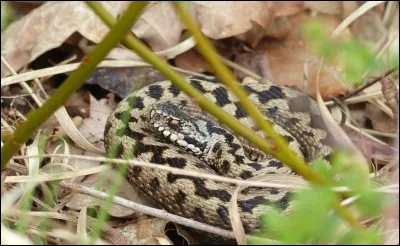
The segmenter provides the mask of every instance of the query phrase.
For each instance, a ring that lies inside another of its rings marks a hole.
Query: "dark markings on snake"
[[[182,158],[166,158],[166,161],[170,166],[178,168],[184,168],[186,165],[186,159]]]
[[[194,211],[194,216],[202,220],[203,220],[205,216],[204,215],[204,210],[201,208],[196,207]]]
[[[180,102],[183,107],[187,106],[189,102],[188,100],[184,100]]]
[[[138,122],[138,119],[132,116],[129,118],[129,122],[133,122],[134,123]]]
[[[230,165],[229,161],[225,160],[224,159],[222,166],[221,165],[220,170],[218,170],[221,174],[225,174],[228,173],[229,169],[230,169]],[[220,154],[217,158],[218,159],[220,158]]]
[[[124,111],[120,112],[116,112],[114,115],[114,117],[122,121],[122,122],[126,122],[127,118],[129,122],[136,122],[138,121],[137,118],[134,117],[129,115],[129,111]]]
[[[217,210],[217,213],[219,216],[223,221],[228,222],[230,223],[229,214],[228,210],[223,206],[221,204]]]
[[[147,117],[143,115],[140,115],[140,119],[143,121],[147,121]]]
[[[252,188],[254,187],[248,187],[239,192],[244,195],[250,194],[248,193],[253,190]]]
[[[202,143],[191,137],[185,136],[184,139],[188,144],[192,144],[196,147],[198,147],[202,150],[206,147],[207,143],[203,142],[205,143]]]
[[[245,233],[247,233],[251,232],[251,228],[252,228],[248,222],[246,221],[245,221],[241,224],[243,224],[243,227],[245,231]]]
[[[311,120],[310,122],[310,126],[314,128],[325,130],[326,128],[325,124],[321,116],[319,115],[314,115],[314,114],[310,116]]]
[[[189,81],[191,82],[191,85],[195,87],[203,93],[205,93],[208,91],[206,90],[205,90],[202,84],[201,83],[201,82],[194,80]]]
[[[180,94],[180,90],[174,85],[170,85],[172,86],[169,86],[168,90],[174,95],[174,97],[178,96]]]
[[[226,133],[226,130],[222,128],[218,127],[215,127],[212,122],[208,121],[206,124],[207,132],[208,130],[209,134],[211,134],[215,133],[216,134],[221,135]]]
[[[231,144],[234,138],[232,134],[228,133],[225,131],[226,132],[222,134],[224,135],[226,141],[227,141],[228,144]]]
[[[263,166],[258,163],[254,162],[252,163],[248,163],[248,165],[255,169],[257,171],[261,169],[262,167]]]
[[[281,99],[285,98],[285,94],[283,93],[281,88],[277,86],[271,85],[273,86],[270,86],[269,90],[263,91],[263,93],[267,93],[273,95],[274,98],[277,99]]]
[[[159,182],[158,178],[155,177],[152,181],[151,184],[151,186],[154,191],[158,191],[159,185],[160,185]]]
[[[111,121],[107,121],[106,123],[104,132],[107,133],[109,130],[112,124],[111,125]],[[105,142],[107,139],[105,136],[104,138]]]
[[[283,164],[281,162],[273,160],[270,160],[269,162],[269,166],[270,166],[274,167],[279,168],[283,167]]]
[[[306,95],[300,95],[302,96],[295,97],[289,100],[288,104],[290,112],[306,112],[306,113],[311,111],[310,108],[310,101],[308,96]]]
[[[167,177],[168,182],[173,183],[178,179],[182,178],[186,178],[190,179],[192,178],[182,175],[175,174],[169,173],[168,172]]]
[[[186,151],[182,149],[177,149],[176,152],[181,155],[187,155],[188,154],[187,151]]]
[[[245,88],[249,93],[253,93],[258,95],[258,98],[261,103],[265,103],[273,99],[283,99],[285,98],[285,94],[282,91],[282,89],[276,86],[271,86],[268,90],[260,91],[254,89],[250,86],[245,86]]]
[[[219,83],[220,81],[219,79],[215,78],[209,78],[201,76],[192,76],[190,79],[198,80],[203,81],[207,81],[213,83]]]
[[[222,201],[226,202],[230,201],[231,197],[231,195],[225,190],[214,190],[208,189],[205,187],[205,183],[204,180],[197,178],[192,178],[194,177],[190,178],[193,182],[195,186],[196,192],[195,190],[195,194],[202,197],[206,199],[208,199],[211,197],[215,197],[221,200]]]
[[[275,194],[279,194],[279,190],[276,188],[269,188],[269,192],[272,194],[277,195]]]
[[[294,138],[288,135],[285,135],[284,137],[289,144],[291,142],[294,141]]]
[[[299,119],[295,118],[289,118],[287,121],[287,123],[291,125],[295,125],[299,123],[301,121]]]
[[[247,117],[247,113],[245,112],[243,108],[238,102],[234,102],[234,104],[236,107],[237,108],[235,112],[235,117],[239,119],[242,118]]]
[[[253,208],[256,207],[261,204],[268,202],[268,200],[262,196],[257,196],[253,198],[243,201],[238,201],[238,206],[242,208],[243,210],[244,211],[249,212],[251,213]]]
[[[132,168],[133,176],[134,177],[138,177],[140,173],[142,170],[142,168],[140,167],[134,167]]]
[[[238,155],[236,154],[237,150],[241,148],[241,145],[235,143],[231,143],[230,145],[231,147],[228,151],[228,153],[232,154],[235,158],[235,162],[238,163],[243,163],[244,161],[244,157],[240,155]]]
[[[180,190],[179,189],[176,199],[178,203],[183,203],[185,201],[186,195],[185,193]]]
[[[211,151],[214,153],[216,153],[221,150],[221,145],[218,141],[213,147]]]
[[[125,128],[125,132],[124,130],[125,135],[129,137],[138,141],[142,140],[145,136],[145,135],[139,132],[132,131],[132,129],[128,126],[126,127]]]
[[[122,118],[123,114],[127,111],[124,111],[120,112],[116,112],[114,115],[114,117],[120,120],[122,120],[123,116]]]
[[[163,158],[162,153],[169,147],[165,146],[161,146],[144,144],[140,141],[137,141],[135,146],[135,150],[134,152],[135,156],[139,156],[144,153],[150,152],[153,153],[152,158],[148,161],[159,164],[163,164],[167,161]]]
[[[195,187],[195,194],[206,199],[208,199],[211,197],[215,197],[221,200],[222,201],[226,202],[230,201],[231,197],[231,193],[230,195],[226,190],[213,190],[206,188],[204,180],[203,180],[199,178],[192,177],[188,177],[183,175],[177,175],[170,173],[167,174],[167,179],[170,183],[174,183],[176,180],[181,178],[191,180],[193,183]]]
[[[141,110],[145,107],[144,106],[143,101],[144,101],[142,97],[138,97],[134,95],[135,96],[130,96],[127,100],[130,108],[137,108]]]
[[[252,176],[253,178],[252,172],[248,171],[243,171],[240,175],[241,178],[246,180],[247,179],[251,178]]]
[[[280,199],[278,203],[280,208],[283,208],[281,209],[285,210],[289,204],[289,200],[291,195],[291,192],[287,192],[282,199]]]
[[[156,99],[160,99],[162,97],[164,90],[160,85],[151,85],[150,87],[149,85],[148,91],[148,95],[152,98]]]
[[[314,138],[314,134],[312,132],[308,131],[302,131],[301,135],[302,134],[304,136],[308,136],[312,138],[313,136]]]
[[[216,153],[215,151],[215,156],[218,161],[221,157],[222,155],[222,149],[218,149]]]
[[[324,156],[323,155],[323,159],[324,159],[329,162],[332,156],[332,154],[328,154]]]
[[[224,105],[229,104],[231,103],[231,99],[230,101],[227,90],[223,87],[219,87],[215,89],[214,88],[213,93],[217,101],[216,100],[216,104],[220,107],[223,107]]]
[[[202,161],[197,161],[193,164],[198,168],[203,169],[209,169],[210,167],[209,165]]]
[[[167,174],[167,179],[169,183],[173,183],[178,179],[177,175],[170,173]]]
[[[276,114],[278,110],[278,108],[276,105],[275,107],[269,108],[268,107],[267,112],[268,116],[274,117]]]

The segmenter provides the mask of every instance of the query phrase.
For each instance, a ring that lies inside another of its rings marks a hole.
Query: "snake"
[[[245,180],[262,175],[280,175],[285,177],[296,173],[277,159],[263,152],[246,139],[236,134],[210,114],[202,110],[197,103],[180,90],[169,80],[154,83],[135,91],[121,101],[108,117],[104,133],[104,142],[107,151],[114,150],[116,156],[125,159],[134,159],[187,170]],[[133,166],[127,170],[127,180],[147,197],[167,211],[174,214],[229,230],[232,228],[228,210],[230,201],[236,185],[189,176],[175,174],[162,170]],[[327,129],[316,102],[308,95],[289,87],[268,83],[255,82],[242,85],[250,101],[256,105],[277,132],[282,135],[290,147],[298,156],[309,163],[316,158],[324,158],[330,155],[332,151],[333,136]],[[249,187],[238,193],[237,201],[240,218],[246,234],[260,229],[260,216],[272,206],[277,206],[283,210],[289,209],[289,203],[292,192],[288,189]],[[266,137],[254,121],[246,112],[235,95],[216,78],[201,76],[189,76],[184,78],[208,99],[261,136]]]

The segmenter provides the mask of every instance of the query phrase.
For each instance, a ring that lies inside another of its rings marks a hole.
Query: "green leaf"
[[[8,2],[4,1],[1,1],[1,32],[2,32],[10,25],[14,18],[14,13]]]
[[[369,187],[369,174],[365,164],[360,163],[352,158],[351,156],[347,155],[342,151],[337,151],[332,154],[331,162],[332,166],[332,174],[334,178],[340,185],[349,187],[351,189],[356,192],[362,191]]]
[[[368,216],[372,217],[377,216],[381,213],[382,213],[386,204],[386,198],[382,193],[371,191],[373,190],[369,189],[359,195],[361,195],[361,197],[355,201],[355,203],[358,209],[359,209],[363,216]]]
[[[307,21],[302,25],[302,29],[306,39],[310,45],[310,49],[317,54],[321,56],[323,56],[327,59],[331,59],[334,55],[335,48],[333,42],[330,40],[325,28],[320,21],[312,20],[311,21]]]
[[[368,230],[353,229],[349,231],[344,235],[344,236],[340,238],[337,244],[342,245],[380,245],[382,244],[382,240],[378,235],[378,233]]]
[[[374,63],[375,57],[374,53],[369,48],[364,45],[353,40],[349,40],[343,41],[338,45],[338,58],[343,68],[343,75],[346,80],[353,83],[359,82],[363,83],[362,77],[365,72],[369,67],[373,65],[377,66],[380,63]]]
[[[293,196],[298,205],[293,212],[288,230],[292,232],[286,238],[285,242],[293,244],[296,243],[304,243],[312,238],[320,231],[321,227],[327,220],[329,211],[333,208],[336,196],[330,188],[325,186],[320,186],[309,189],[300,191]]]
[[[312,161],[311,166],[315,172],[322,176],[323,178],[326,183],[326,184],[333,185],[336,183],[334,179],[333,180],[332,169],[331,165],[325,160],[323,159],[316,159]]]

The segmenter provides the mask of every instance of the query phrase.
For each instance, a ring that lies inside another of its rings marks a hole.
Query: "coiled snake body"
[[[162,81],[143,88],[124,99],[110,115],[107,122],[105,132],[105,143],[107,150],[116,145],[119,157],[131,159],[135,158],[163,165],[242,179],[246,179],[263,174],[290,174],[291,170],[275,159],[264,154],[244,139],[237,136],[218,122],[214,117],[203,111],[182,92],[168,81]],[[161,170],[136,167],[128,171],[128,180],[169,212],[227,229],[232,229],[227,208],[235,186],[203,179],[172,174]],[[284,136],[293,150],[308,161],[317,157],[323,157],[331,153],[331,148],[328,144],[331,140],[331,136],[325,128],[315,102],[306,95],[286,87],[270,84],[254,83],[244,86],[250,98],[273,124],[275,129]],[[268,204],[274,204],[286,209],[288,205],[289,191],[273,188],[247,188],[238,195],[238,208],[246,233],[259,228],[259,217]],[[193,76],[186,79],[212,101],[245,124],[263,135],[255,126],[254,122],[249,118],[232,93],[216,80],[197,76]],[[129,119],[126,128],[122,120],[125,111],[129,113]]]

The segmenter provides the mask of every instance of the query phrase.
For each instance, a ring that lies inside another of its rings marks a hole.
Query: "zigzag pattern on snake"
[[[121,101],[108,118],[105,130],[105,145],[108,150],[112,146],[117,146],[118,156],[130,159],[134,158],[162,165],[242,179],[246,179],[265,174],[277,174],[288,175],[293,172],[277,160],[265,154],[253,146],[246,140],[237,136],[217,121],[214,117],[203,111],[182,92],[169,81],[162,81],[140,89]],[[231,229],[228,207],[235,186],[223,183],[192,177],[176,175],[161,170],[136,167],[128,171],[128,181],[140,188],[142,192],[160,205],[169,212],[226,229]],[[287,87],[261,83],[244,85],[249,97],[273,124],[275,129],[285,137],[290,147],[301,157],[308,161],[318,157],[324,157],[331,153],[332,136],[326,129],[315,101],[304,94]],[[246,188],[238,195],[238,208],[246,233],[259,228],[259,217],[271,203],[284,209],[288,207],[289,191],[273,188]],[[208,79],[198,76],[185,78],[209,99],[242,122],[264,136],[256,127],[253,121],[245,112],[234,95],[215,79]],[[121,119],[125,111],[129,114],[129,124],[125,127]]]

